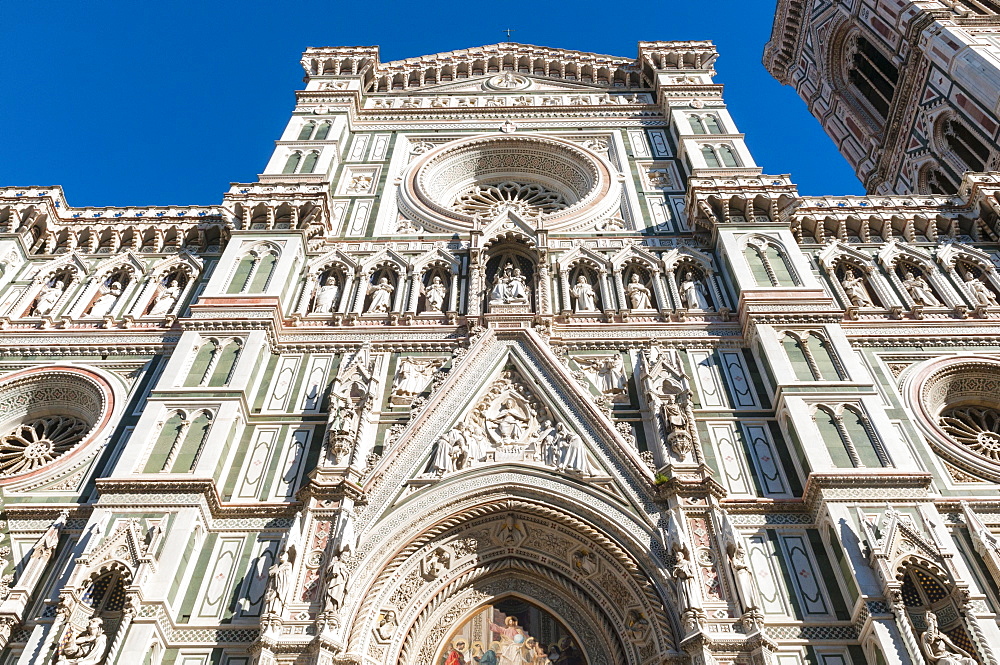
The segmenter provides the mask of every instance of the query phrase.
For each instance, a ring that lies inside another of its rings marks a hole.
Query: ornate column
[[[372,271],[367,271],[359,281],[357,285],[357,290],[355,296],[355,300],[352,309],[353,312],[360,315],[363,311],[364,301],[367,294],[367,289],[370,283]]]
[[[400,312],[402,311],[407,289],[406,287],[407,277],[412,277],[412,273],[409,274],[397,273],[396,290],[393,296],[392,312]]]
[[[621,309],[628,309],[628,301],[625,292],[622,267],[614,270],[614,283],[616,296]],[[607,280],[607,273],[605,270],[602,274],[602,279]],[[613,307],[609,309],[619,309],[619,307]]]
[[[299,315],[304,315],[308,313],[309,305],[310,301],[318,286],[318,280],[315,274],[310,273],[307,277],[305,284],[300,294],[299,300],[294,312]]]
[[[550,294],[550,271],[548,263],[544,260],[539,263],[538,272],[538,300],[537,309],[539,314],[548,315],[552,313]]]
[[[671,269],[666,272],[665,278],[670,295],[671,302],[670,307],[670,311],[677,311],[682,306],[674,270]]]
[[[564,269],[559,271],[559,279],[561,295],[561,306],[560,310],[562,314],[567,314],[571,312],[571,302],[570,297],[568,271]]]
[[[450,285],[447,311],[458,313],[460,304],[459,297],[459,272],[453,268],[450,274]]]
[[[478,252],[470,253],[469,262],[469,279],[467,308],[468,316],[472,317],[479,316],[482,312],[482,297],[484,276],[483,273],[484,267],[480,264]]]
[[[416,314],[420,295],[421,277],[419,273],[415,271],[410,275],[409,282],[409,299],[407,309],[408,312]]]
[[[669,299],[664,291],[661,279],[661,273],[658,269],[651,272],[653,292],[655,299],[655,307],[661,312],[669,311],[670,307],[670,303]],[[631,302],[626,303],[631,307]]]
[[[140,604],[137,594],[133,593],[128,593],[126,598],[121,621],[104,659],[105,663],[114,663],[120,649],[123,644],[129,628],[133,620],[138,613]]]
[[[343,287],[343,292],[340,294],[339,303],[336,309],[340,314],[346,314],[350,306],[352,290],[354,286],[356,276],[353,271],[346,275]]]

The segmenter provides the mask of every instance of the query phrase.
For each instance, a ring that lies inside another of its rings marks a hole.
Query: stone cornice
[[[881,469],[846,469],[835,471],[814,472],[809,475],[803,493],[803,501],[813,510],[817,510],[824,502],[874,503],[884,503],[888,501],[902,501],[929,500],[933,477],[930,473],[913,471],[909,472],[889,468]]]

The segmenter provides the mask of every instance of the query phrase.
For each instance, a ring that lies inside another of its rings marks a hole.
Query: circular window
[[[949,461],[976,475],[1000,481],[1000,360],[977,358],[949,358],[932,362],[916,374],[913,380],[910,396],[918,416],[918,421],[936,452]]]
[[[35,471],[71,454],[92,438],[109,420],[113,393],[107,385],[92,374],[73,368],[44,368],[22,373],[0,383],[0,481]]]
[[[597,221],[619,205],[621,192],[620,180],[597,155],[574,143],[557,138],[516,134],[501,134],[451,142],[422,155],[409,167],[399,191],[401,212],[422,221],[426,228],[440,232],[467,231],[508,211],[524,217],[539,218],[548,229],[569,230]]]

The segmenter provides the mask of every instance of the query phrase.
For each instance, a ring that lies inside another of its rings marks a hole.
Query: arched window
[[[302,127],[298,136],[298,140],[311,140],[313,132],[315,128],[315,124],[312,122],[306,122]]]
[[[289,156],[281,173],[287,174],[291,174],[295,173],[302,159],[302,154],[299,152],[292,152]]]
[[[986,166],[990,153],[989,147],[964,124],[956,119],[952,118],[946,121],[944,129],[944,137],[948,147],[959,157],[968,170],[977,172],[986,170]]]
[[[220,387],[228,385],[240,353],[242,348],[241,343],[237,340],[230,340],[217,354],[217,360],[206,385],[210,387]]]
[[[774,277],[776,281],[775,286],[784,286],[795,285],[795,281],[791,273],[787,263],[786,257],[782,251],[773,244],[768,244],[765,254],[765,260],[771,269]]]
[[[271,248],[258,246],[242,257],[237,266],[226,292],[230,294],[234,294],[247,292],[252,293],[258,293],[266,291],[276,266],[278,256],[276,251]]]
[[[926,191],[931,194],[940,195],[950,195],[956,193],[958,189],[952,182],[950,178],[940,169],[931,167],[927,169],[925,175],[926,187]]]
[[[706,163],[711,168],[717,168],[722,166],[721,162],[718,155],[713,147],[708,145],[702,146],[702,153]]]
[[[754,245],[748,244],[744,251],[746,260],[757,286],[776,286],[772,278],[760,249]]]
[[[835,467],[840,468],[850,468],[855,466],[848,449],[841,435],[836,416],[825,408],[821,408],[816,411],[814,418],[821,435],[823,441],[827,448]]]
[[[188,473],[194,470],[203,448],[213,417],[210,411],[205,410],[195,413],[193,419],[189,419],[188,413],[178,410],[171,413],[163,424],[152,451],[143,469],[144,473],[170,472],[179,473]]]
[[[726,145],[722,145],[718,147],[721,155],[723,165],[727,167],[739,167],[740,165],[739,161],[732,147]]]
[[[300,173],[313,173],[317,163],[319,155],[318,151],[312,151],[306,156],[301,169]]]
[[[252,293],[258,293],[266,290],[276,265],[277,260],[277,256],[273,251],[268,251],[262,255],[258,263],[252,279],[250,283],[248,291]]]
[[[802,381],[812,381],[815,377],[808,357],[805,350],[805,346],[802,341],[795,336],[786,334],[782,341],[783,346],[792,366],[796,379]]]
[[[898,69],[865,37],[857,36],[854,46],[854,51],[851,57],[848,78],[854,87],[883,119],[887,118],[898,79]]]
[[[720,134],[724,133],[720,125],[716,116],[712,115],[704,116],[705,125],[709,134]]]
[[[314,140],[326,140],[329,134],[331,127],[331,123],[323,123],[319,125]]]
[[[885,450],[876,437],[867,419],[855,407],[849,406],[842,409],[839,416],[827,407],[818,407],[813,418],[829,451],[834,464],[837,468],[866,467],[878,468],[891,465]]]
[[[704,134],[708,133],[705,125],[703,122],[701,117],[697,115],[689,115],[688,117],[691,128],[694,134]]]
[[[190,387],[203,385],[209,377],[209,371],[218,352],[218,344],[213,340],[207,340],[198,350],[184,385]]]

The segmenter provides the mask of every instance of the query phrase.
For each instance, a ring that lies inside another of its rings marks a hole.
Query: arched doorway
[[[433,662],[445,665],[469,665],[473,663],[501,665],[588,665],[585,644],[552,612],[522,597],[508,595],[479,606],[460,621],[440,646]]]

